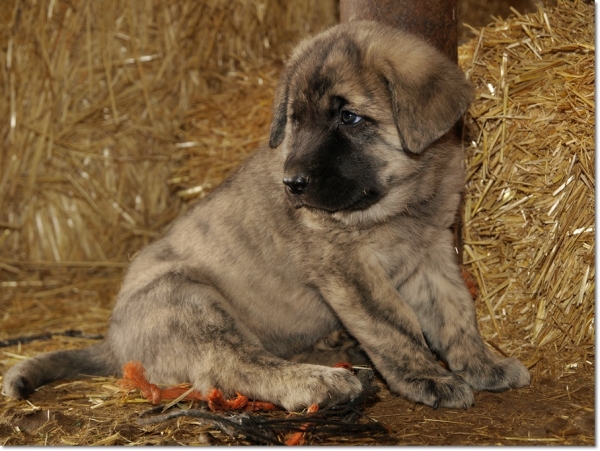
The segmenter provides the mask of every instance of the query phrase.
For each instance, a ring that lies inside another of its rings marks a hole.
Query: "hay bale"
[[[185,201],[186,205],[198,198],[202,198],[215,187],[260,145],[267,142],[272,114],[272,103],[274,91],[281,68],[280,62],[274,61],[257,69],[251,69],[229,78],[230,89],[215,95],[209,95],[200,99],[183,117],[181,125],[181,141],[176,144],[181,156],[174,166],[169,182],[176,195]]]
[[[484,332],[490,337],[499,336],[512,341],[513,349],[530,342],[536,349],[528,358],[532,365],[549,351],[567,366],[590,363],[594,353],[594,292],[595,288],[594,165],[594,76],[594,5],[563,0],[554,8],[539,9],[537,13],[522,15],[513,10],[514,16],[505,21],[498,20],[476,32],[479,36],[460,48],[460,63],[477,88],[477,98],[470,109],[472,142],[468,150],[464,261],[480,286]]]
[[[172,194],[181,187],[174,171],[185,162],[183,120],[204,108],[209,104],[234,111],[236,105],[216,105],[217,97],[207,98],[241,81],[237,74],[280,60],[295,40],[334,24],[337,13],[335,1],[280,2],[276,0],[236,1],[126,2],[111,0],[100,2],[3,2],[0,6],[0,27],[3,44],[0,48],[0,116],[7,118],[0,126],[4,146],[0,154],[0,281],[3,287],[29,286],[32,293],[51,285],[70,284],[73,268],[102,268],[120,271],[130,255],[159,235],[164,226],[182,211],[180,197]],[[239,161],[238,155],[225,155],[212,135],[205,142],[220,158]],[[59,274],[62,267],[65,277],[51,281],[40,272]],[[212,157],[203,161],[202,166],[211,164]],[[223,176],[221,172],[213,182],[218,183]]]

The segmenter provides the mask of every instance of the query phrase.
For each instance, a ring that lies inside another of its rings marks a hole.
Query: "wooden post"
[[[457,0],[340,0],[340,22],[347,22],[355,20],[374,20],[404,30],[421,37],[447,55],[452,61],[457,62],[458,58],[457,51],[458,40],[457,35]],[[462,230],[464,206],[464,194],[461,194],[461,200],[455,222],[452,227],[458,261],[462,266],[463,242]],[[462,133],[462,120],[455,129],[459,137]]]
[[[365,19],[378,21],[405,30],[423,38],[428,42],[436,47],[454,61],[457,62],[457,37],[456,0],[340,0],[340,22]]]

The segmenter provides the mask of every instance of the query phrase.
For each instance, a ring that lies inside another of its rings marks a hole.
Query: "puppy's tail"
[[[107,341],[99,343],[83,349],[49,352],[21,362],[9,369],[3,377],[3,393],[11,398],[24,399],[28,397],[39,387],[47,383],[61,379],[79,378],[85,375],[96,376],[105,376],[116,375],[120,374],[120,368],[111,352]]]

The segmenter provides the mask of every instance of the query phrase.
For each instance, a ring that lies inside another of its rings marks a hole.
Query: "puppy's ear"
[[[289,92],[288,82],[290,77],[289,69],[284,71],[280,78],[276,89],[273,110],[273,118],[270,131],[269,147],[274,148],[279,147],[285,136],[285,131],[287,120],[287,111]]]
[[[472,87],[457,65],[422,41],[415,39],[410,47],[403,41],[402,50],[387,55],[381,67],[381,72],[387,83],[391,98],[393,112],[400,138],[405,149],[414,154],[419,154],[430,144],[445,134],[461,117],[467,109],[474,96]]]

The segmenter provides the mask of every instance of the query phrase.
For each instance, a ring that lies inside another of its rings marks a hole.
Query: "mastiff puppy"
[[[359,380],[348,370],[321,365],[334,362],[347,347],[326,339],[340,330],[356,341],[392,390],[411,400],[434,407],[466,408],[473,404],[473,390],[499,391],[529,385],[530,374],[518,360],[496,356],[487,348],[478,331],[474,303],[462,279],[450,230],[464,185],[463,154],[452,130],[471,102],[473,90],[458,67],[420,39],[373,22],[353,22],[334,27],[298,45],[286,65],[276,92],[269,146],[258,150],[236,173],[174,223],[167,235],[141,251],[131,264],[116,303],[105,341],[85,349],[43,354],[12,367],[4,376],[3,390],[9,397],[24,398],[49,381],[86,375],[118,375],[126,361],[138,360],[145,366],[150,382],[166,384],[189,382],[202,393],[215,386],[228,395],[236,392],[294,410],[316,403],[323,406],[347,402],[361,392]],[[448,369],[439,364],[433,354],[445,361]]]

